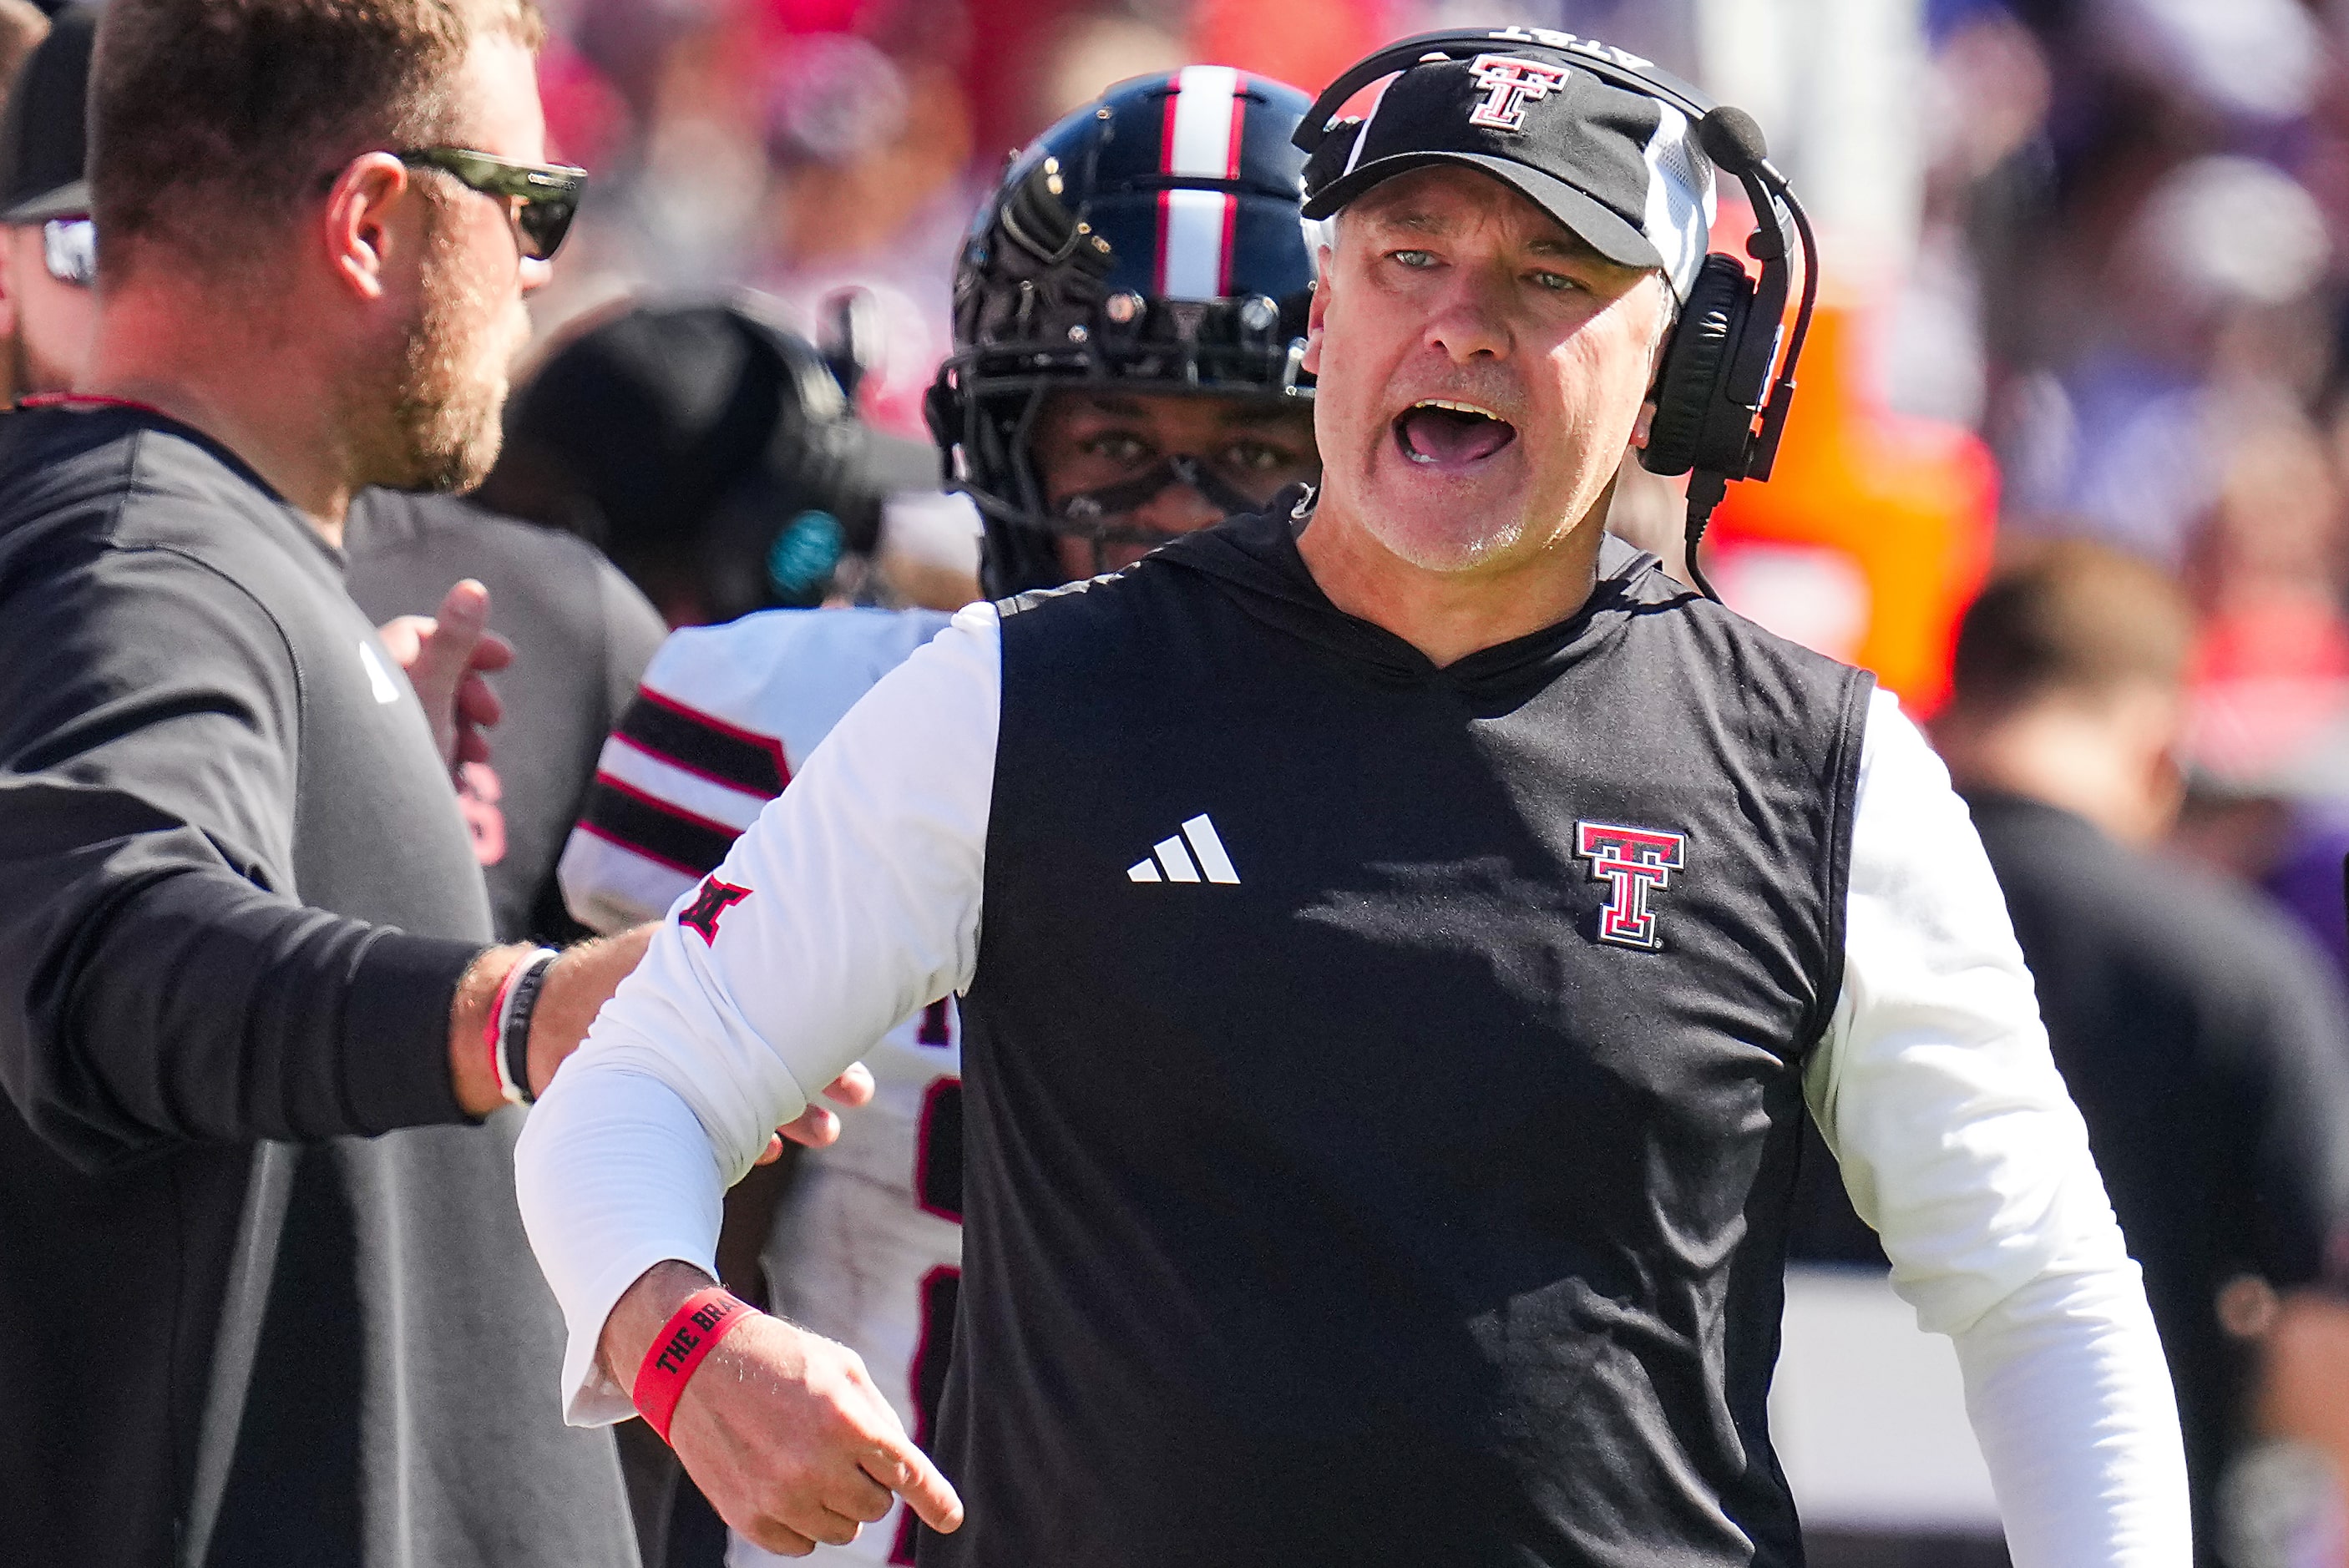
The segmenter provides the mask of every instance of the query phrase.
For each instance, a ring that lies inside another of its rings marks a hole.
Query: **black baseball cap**
[[[86,216],[90,211],[90,192],[86,177],[88,85],[99,13],[96,5],[72,5],[57,12],[50,32],[25,61],[0,114],[0,224],[35,224],[53,218]]]
[[[1458,164],[1479,170],[1518,191],[1604,256],[1623,265],[1660,270],[1684,301],[1706,254],[1714,203],[1714,166],[1698,143],[1698,122],[1673,102],[1621,86],[1584,67],[1584,51],[1605,48],[1581,40],[1576,48],[1545,46],[1522,28],[1495,32],[1490,50],[1464,58],[1433,52],[1392,77],[1362,121],[1335,127],[1308,163],[1303,213],[1309,219],[1327,218],[1387,178],[1431,164]]]
[[[860,419],[815,346],[775,324],[773,304],[750,296],[719,301],[635,303],[591,323],[557,348],[508,402],[503,455],[475,497],[491,509],[583,534],[624,565],[653,556],[741,553],[804,511],[833,518],[844,549],[869,553],[877,537],[883,504],[895,493],[938,489],[941,459],[933,446],[878,432]],[[727,613],[760,607],[744,602]]]

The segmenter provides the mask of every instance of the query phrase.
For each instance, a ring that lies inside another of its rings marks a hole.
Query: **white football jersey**
[[[574,916],[606,934],[665,916],[697,887],[843,715],[877,681],[948,624],[948,614],[922,611],[769,611],[723,625],[677,630],[653,657],[636,697],[604,748],[589,799],[559,861],[560,884]],[[843,1136],[831,1149],[804,1150],[763,1256],[775,1312],[856,1350],[915,1439],[927,1444],[950,1344],[960,1265],[961,1136],[958,1022],[950,998],[903,1021],[864,1056],[877,1086],[871,1106],[842,1112]],[[820,1547],[808,1562],[913,1563],[911,1522],[902,1503],[849,1547]],[[728,1557],[735,1568],[781,1562],[736,1536]]]

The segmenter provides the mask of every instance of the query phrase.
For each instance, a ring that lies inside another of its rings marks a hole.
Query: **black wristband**
[[[524,959],[512,983],[502,1022],[501,1049],[507,1079],[517,1088],[523,1104],[533,1103],[535,1097],[529,1087],[528,1053],[531,1017],[544,981],[558,954],[552,950],[542,949]]]

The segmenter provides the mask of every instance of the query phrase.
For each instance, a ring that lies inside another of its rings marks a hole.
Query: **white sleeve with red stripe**
[[[658,918],[710,871],[842,715],[884,675],[941,630],[949,617],[933,611],[770,611],[719,626],[680,628],[664,643],[648,667],[637,696],[602,750],[595,783],[557,867],[566,905],[582,923],[607,934]]]
[[[975,604],[880,682],[804,760],[794,782],[735,843],[695,904],[658,925],[647,952],[533,1110],[516,1151],[517,1191],[530,1238],[569,1326],[563,1388],[571,1420],[596,1424],[629,1415],[628,1394],[596,1367],[596,1345],[610,1308],[645,1270],[671,1258],[713,1271],[722,1191],[749,1169],[771,1133],[895,1024],[968,984],[974,968],[1000,702],[1000,647],[993,606]]]

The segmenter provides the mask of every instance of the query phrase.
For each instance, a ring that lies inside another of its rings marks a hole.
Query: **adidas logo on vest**
[[[1180,833],[1164,839],[1154,846],[1154,855],[1143,859],[1128,869],[1129,880],[1138,883],[1176,882],[1237,884],[1241,881],[1208,816],[1203,813],[1183,822]]]

